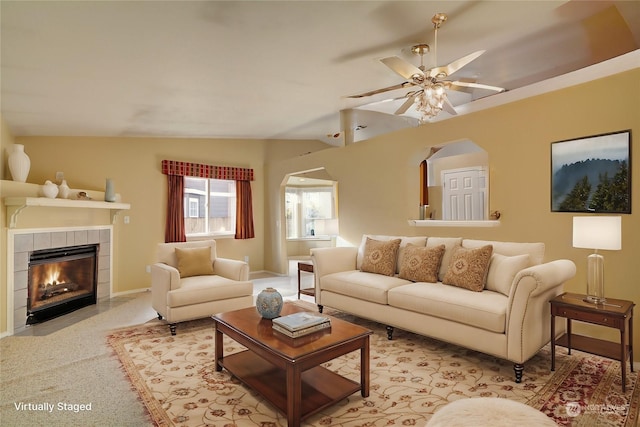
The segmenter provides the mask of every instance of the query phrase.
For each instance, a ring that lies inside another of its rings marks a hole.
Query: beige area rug
[[[372,329],[370,358],[371,364],[371,395],[366,399],[356,393],[343,401],[304,420],[303,426],[423,426],[439,408],[456,399],[479,397],[501,397],[527,404],[545,413],[561,426],[635,426],[639,408],[640,392],[637,373],[628,374],[627,393],[620,392],[620,363],[575,351],[569,357],[564,349],[558,348],[555,372],[550,372],[550,355],[547,347],[526,364],[522,383],[516,385],[511,363],[503,360],[396,329],[393,341],[387,340],[384,325],[339,313],[329,313]],[[214,365],[214,331],[209,318],[180,325],[178,335],[171,336],[166,325],[157,320],[140,326],[111,331],[108,340],[157,426],[263,426],[287,426],[286,418],[258,395],[247,389],[225,371],[216,372]],[[359,352],[353,352],[323,365],[355,381],[359,381]],[[244,349],[225,336],[225,355]]]

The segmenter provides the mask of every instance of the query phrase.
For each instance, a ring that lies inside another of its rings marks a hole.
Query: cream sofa
[[[169,324],[171,334],[176,335],[176,323],[206,317],[217,313],[249,307],[253,305],[253,285],[249,278],[249,265],[242,261],[217,257],[216,244],[214,240],[157,244],[157,262],[151,266],[151,274],[152,306],[160,319],[164,318]],[[177,258],[180,250],[181,259]]]
[[[576,266],[571,260],[543,261],[545,247],[543,243],[518,243],[450,238],[387,236],[364,235],[360,247],[315,248],[311,250],[315,273],[316,301],[320,311],[327,306],[387,325],[388,339],[392,339],[394,327],[438,339],[511,361],[514,365],[516,383],[521,382],[525,362],[550,341],[550,309],[548,301],[563,291],[563,283],[575,276]],[[396,274],[389,276],[361,271],[367,237],[380,241],[401,239],[397,265],[401,265],[404,250],[408,245],[434,247],[442,244],[445,248],[436,283],[415,282],[401,278]],[[479,248],[491,244],[493,249],[484,287],[480,292],[442,283],[455,247]],[[564,324],[558,322],[556,330],[560,335],[564,330]]]

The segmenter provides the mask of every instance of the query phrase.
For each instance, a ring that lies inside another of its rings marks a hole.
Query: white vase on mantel
[[[58,186],[59,190],[59,194],[60,198],[65,199],[69,197],[70,192],[70,188],[67,183],[66,180],[62,180],[62,183]]]
[[[8,158],[8,164],[11,175],[13,180],[17,182],[26,182],[27,177],[30,169],[30,160],[29,156],[25,153],[24,149],[24,145],[20,144],[14,144],[14,147]]]

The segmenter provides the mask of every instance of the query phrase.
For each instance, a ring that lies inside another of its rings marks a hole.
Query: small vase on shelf
[[[59,192],[60,198],[64,199],[68,198],[70,193],[70,189],[66,181],[67,180],[62,180],[62,182],[59,186]]]
[[[20,144],[14,144],[13,151],[9,155],[8,160],[8,164],[11,175],[13,180],[17,182],[26,182],[27,177],[30,169],[30,160],[29,156],[25,153],[24,149],[24,145]]]
[[[275,289],[270,286],[259,293],[256,299],[256,309],[263,318],[272,319],[279,316],[283,306],[283,299],[281,294]]]
[[[105,197],[105,201],[110,202],[115,202],[116,200],[116,196],[114,187],[113,180],[108,178],[107,180],[106,178]]]

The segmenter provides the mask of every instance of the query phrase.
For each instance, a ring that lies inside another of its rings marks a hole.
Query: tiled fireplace
[[[29,300],[29,288],[30,276],[29,272],[30,258],[33,266],[33,254],[37,255],[51,249],[61,249],[60,253],[75,251],[79,248],[95,247],[97,254],[97,269],[95,294],[97,298],[109,298],[111,293],[112,239],[112,226],[95,226],[93,227],[66,227],[46,229],[31,229],[9,230],[8,237],[8,256],[13,258],[12,263],[8,263],[9,270],[13,266],[13,270],[8,272],[8,295],[13,294],[13,299],[10,303],[8,309],[13,302],[13,328],[9,325],[9,331],[13,330],[14,334],[22,331],[27,327],[29,306],[34,306],[34,299]],[[68,279],[69,284],[65,286],[49,285],[50,292],[41,294],[38,298],[42,301],[43,296],[51,301],[67,292],[71,297],[79,283],[86,281],[77,277]],[[93,296],[82,297],[84,304],[79,304],[77,308],[92,303]],[[89,261],[77,261],[78,256],[72,256],[72,262],[77,262],[79,267]],[[87,288],[94,286],[93,281],[91,285],[81,284]],[[93,289],[87,289],[87,293],[93,291]],[[32,272],[31,281],[35,280]]]

